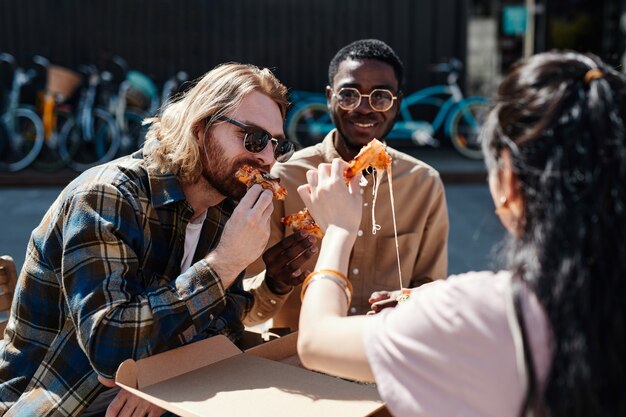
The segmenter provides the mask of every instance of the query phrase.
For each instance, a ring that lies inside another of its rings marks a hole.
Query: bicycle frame
[[[2,114],[2,118],[5,125],[10,132],[14,132],[15,128],[13,115],[15,111],[19,106],[20,92],[23,85],[27,84],[31,77],[29,73],[19,69],[20,68],[14,68],[14,75],[10,92],[8,97],[6,111]]]
[[[416,130],[424,129],[429,130],[431,134],[439,130],[448,117],[454,107],[463,100],[463,95],[459,87],[454,85],[437,85],[425,88],[405,97],[401,104],[399,112],[399,118],[391,132],[387,135],[387,139],[404,139],[413,137]],[[416,105],[433,106],[439,108],[432,122],[421,120],[415,120],[410,111],[411,106]],[[441,96],[447,96],[447,99],[442,98]]]
[[[71,168],[79,172],[91,167],[111,160],[116,154],[119,149],[121,141],[120,133],[115,119],[106,109],[96,106],[96,99],[100,76],[98,70],[93,66],[84,66],[81,71],[87,76],[87,83],[82,90],[74,122],[64,124],[61,134],[59,150],[61,155]]]
[[[92,141],[94,137],[93,114],[95,103],[97,88],[99,81],[97,72],[90,72],[88,79],[88,84],[87,88],[83,93],[79,102],[77,119],[85,141]],[[96,71],[92,69],[91,71]]]

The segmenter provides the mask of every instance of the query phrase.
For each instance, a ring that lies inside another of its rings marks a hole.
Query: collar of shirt
[[[148,163],[143,147],[130,156],[134,159],[144,159],[149,183],[151,204],[152,203],[154,207],[160,207],[170,203],[186,200],[182,187],[176,176],[170,172],[160,173]]]

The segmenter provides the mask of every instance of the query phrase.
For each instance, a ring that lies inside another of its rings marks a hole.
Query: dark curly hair
[[[340,64],[347,59],[357,60],[364,59],[370,59],[382,61],[390,65],[393,69],[401,91],[404,80],[404,67],[402,62],[391,47],[381,40],[373,39],[361,39],[353,42],[345,46],[338,51],[332,59],[329,65],[328,76],[329,85],[333,88],[334,79]]]
[[[509,253],[511,270],[534,291],[547,313],[554,337],[552,364],[545,391],[539,394],[540,406],[551,416],[609,416],[626,415],[626,398],[623,394],[626,378],[626,246],[623,239],[626,235],[626,78],[594,56],[572,52],[547,52],[532,57],[516,66],[502,83],[483,132],[483,149],[489,171],[497,170],[501,149],[509,149],[524,200],[525,219],[522,237],[512,238]]]

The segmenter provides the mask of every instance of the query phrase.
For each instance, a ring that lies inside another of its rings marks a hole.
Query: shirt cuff
[[[185,303],[197,330],[207,328],[213,319],[223,310],[226,305],[225,289],[221,280],[217,274],[204,259],[194,264],[176,279],[176,287],[178,292]]]
[[[276,294],[270,290],[266,283],[264,272],[249,280],[250,285],[247,289],[253,296],[254,300],[252,308],[244,319],[244,325],[251,326],[264,322],[273,317],[281,308],[293,290],[283,294]]]

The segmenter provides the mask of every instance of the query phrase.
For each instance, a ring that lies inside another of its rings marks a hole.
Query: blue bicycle
[[[435,133],[440,132],[449,139],[456,150],[466,158],[481,159],[480,129],[489,109],[489,99],[479,96],[465,97],[457,81],[462,68],[461,62],[454,58],[446,63],[438,64],[433,67],[434,71],[447,74],[447,84],[430,86],[406,96],[402,100],[398,118],[392,130],[387,136],[387,140],[410,140],[419,145],[439,146],[439,140],[435,138]],[[287,117],[286,123],[288,136],[304,148],[319,142],[334,126],[329,115],[325,95],[321,93],[313,93],[293,90],[290,97],[294,104]]]

